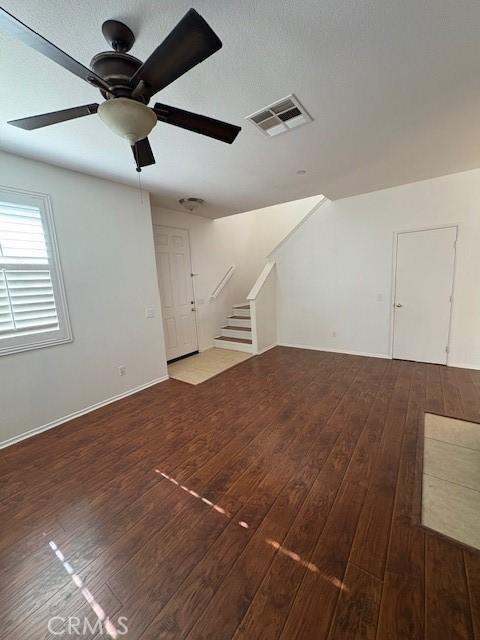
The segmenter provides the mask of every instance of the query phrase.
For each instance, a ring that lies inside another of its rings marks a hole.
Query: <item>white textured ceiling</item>
[[[2,6],[86,65],[94,54],[108,48],[101,33],[101,23],[108,18],[124,20],[138,37],[131,53],[143,60],[192,5],[205,17],[223,41],[223,49],[156,96],[160,101],[242,125],[244,129],[232,146],[159,123],[150,136],[157,164],[142,171],[142,185],[151,192],[154,202],[175,209],[180,196],[198,196],[207,201],[201,214],[215,217],[321,193],[332,199],[480,166],[480,1],[472,0],[196,0],[81,0],[3,0]],[[96,101],[101,97],[93,88],[26,46],[0,33],[0,149],[130,184],[139,184],[128,145],[105,128],[96,115],[28,133],[5,124],[7,120]],[[242,119],[248,114],[294,91],[314,119],[314,123],[269,140]],[[296,175],[298,168],[307,170],[306,175]]]

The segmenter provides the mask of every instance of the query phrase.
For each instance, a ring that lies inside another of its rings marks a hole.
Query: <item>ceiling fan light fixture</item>
[[[178,201],[187,211],[192,212],[200,206],[204,204],[204,200],[200,198],[194,197],[186,197],[180,199]]]
[[[98,110],[98,114],[103,122],[116,134],[128,140],[131,145],[147,137],[157,122],[157,117],[154,111],[141,102],[127,98],[120,97],[108,100],[99,105]]]

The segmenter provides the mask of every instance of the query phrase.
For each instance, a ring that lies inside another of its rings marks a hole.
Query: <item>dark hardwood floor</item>
[[[55,634],[69,616],[94,621],[103,610],[120,632],[118,616],[127,617],[128,640],[223,640],[480,639],[480,554],[418,526],[421,429],[424,410],[480,421],[480,372],[405,362],[283,348],[278,348],[249,360],[196,387],[173,380],[163,383],[0,452],[0,638],[20,640],[79,636]],[[101,638],[98,629],[79,637]],[[56,616],[53,633],[46,626]]]

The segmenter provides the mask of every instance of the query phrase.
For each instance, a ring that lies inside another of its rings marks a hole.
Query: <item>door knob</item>
[[[401,303],[397,303],[394,305],[398,308],[403,307],[403,305]]]

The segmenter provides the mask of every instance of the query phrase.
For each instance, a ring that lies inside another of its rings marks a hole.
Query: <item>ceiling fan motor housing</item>
[[[111,88],[111,92],[116,97],[130,97],[134,88],[131,84],[130,79],[142,64],[140,60],[129,54],[115,51],[107,51],[96,54],[90,62],[90,66],[93,71],[107,82]],[[101,92],[104,98],[108,97],[105,91],[101,88]]]
[[[135,36],[128,26],[116,20],[108,20],[103,23],[102,28],[103,35],[113,51],[101,52],[94,56],[90,63],[91,69],[99,76],[104,79],[110,88],[109,93],[104,89],[100,89],[104,98],[119,97],[131,97],[132,92],[135,88],[131,82],[131,78],[142,65],[142,61],[127,53],[132,47],[135,41]],[[144,97],[136,94],[133,99],[144,102]]]

